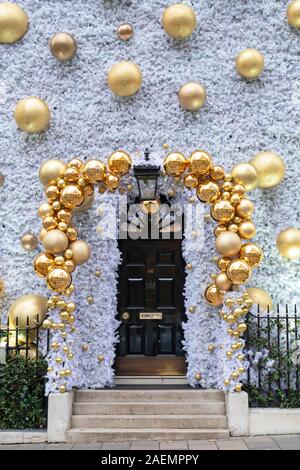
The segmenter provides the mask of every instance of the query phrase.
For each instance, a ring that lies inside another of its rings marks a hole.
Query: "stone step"
[[[138,401],[143,402],[147,401],[152,403],[156,401],[162,402],[179,401],[177,405],[183,402],[197,402],[205,400],[205,401],[224,402],[224,392],[220,390],[200,390],[186,389],[182,390],[174,389],[130,389],[126,390],[115,389],[111,390],[106,389],[102,390],[80,390],[75,393],[75,403],[92,401],[101,402],[109,402]]]
[[[73,415],[130,415],[155,415],[160,414],[177,415],[181,414],[188,415],[192,415],[196,414],[201,415],[225,415],[226,411],[225,407],[225,403],[205,400],[207,401],[189,403],[185,402],[180,403],[180,407],[178,407],[178,402],[136,402],[132,401],[106,402],[78,402],[74,404],[73,411]]]
[[[67,430],[66,437],[68,443],[77,443],[75,442],[85,443],[115,441],[152,440],[170,441],[183,440],[219,439],[229,437],[229,432],[225,429],[203,429],[199,430],[195,429],[155,429],[155,428],[146,430],[144,429],[107,429],[103,428],[89,429],[76,429]]]
[[[138,429],[151,430],[152,428],[157,429],[186,429],[184,428],[201,430],[202,429],[225,429],[227,424],[225,416],[209,415],[157,415],[153,416],[147,415],[125,415],[121,416],[109,415],[73,415],[71,425],[72,428],[82,428],[86,429],[99,428],[113,429],[117,428],[126,429]]]

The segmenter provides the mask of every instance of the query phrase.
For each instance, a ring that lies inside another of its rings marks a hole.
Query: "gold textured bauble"
[[[300,0],[294,0],[288,4],[287,11],[287,18],[289,25],[298,29],[300,29]]]
[[[263,258],[263,253],[260,247],[253,243],[247,243],[242,246],[240,253],[241,258],[246,260],[251,267],[255,267],[259,265]]]
[[[42,242],[46,251],[52,254],[59,254],[63,252],[67,249],[68,245],[68,238],[65,233],[59,230],[55,229],[53,230],[49,230],[43,238]]]
[[[198,185],[198,180],[197,176],[192,174],[189,174],[184,177],[184,184],[187,188],[192,189],[196,188]]]
[[[53,159],[45,162],[41,165],[39,172],[39,177],[40,181],[44,186],[48,186],[54,183],[58,178],[62,177],[66,169],[66,164],[62,161],[57,159]]]
[[[45,318],[47,313],[47,298],[43,296],[36,294],[29,294],[18,298],[10,307],[8,312],[9,324],[14,327],[18,326],[19,329],[22,330],[26,329],[27,323],[27,317],[28,319],[28,324],[29,328],[35,328],[37,324],[41,324]]]
[[[111,154],[108,160],[108,165],[109,171],[113,174],[118,176],[122,176],[129,172],[130,168],[131,168],[132,162],[131,158],[128,153],[122,150],[120,150]]]
[[[261,188],[267,188],[275,186],[281,182],[285,175],[285,165],[283,159],[278,155],[272,152],[268,151],[258,153],[252,160],[251,163],[256,170],[258,179],[258,186]]]
[[[52,216],[54,212],[53,208],[52,207],[49,203],[45,203],[41,204],[38,210],[38,215],[42,218],[46,217],[47,216]]]
[[[236,183],[241,184],[244,186],[247,191],[248,191],[252,190],[256,188],[258,184],[256,171],[254,167],[249,163],[239,163],[234,166],[232,172],[233,179]]]
[[[234,284],[239,284],[237,285],[244,284],[250,277],[252,272],[251,268],[246,261],[238,259],[239,260],[234,260],[230,262],[226,270],[226,273],[228,277]]]
[[[196,381],[200,381],[202,378],[202,377],[201,373],[197,372],[199,373],[196,373],[194,377]]]
[[[233,218],[235,213],[235,209],[231,202],[227,200],[220,200],[216,202],[215,202],[211,209],[211,214],[214,219],[220,222],[225,223],[223,222],[228,222]]]
[[[273,303],[271,296],[264,290],[260,288],[249,288],[248,287],[247,292],[254,305],[259,305],[259,308],[260,312],[272,311]]]
[[[227,291],[231,288],[232,284],[232,282],[228,279],[227,275],[223,272],[219,274],[218,274],[215,280],[215,283],[217,287],[220,291]]]
[[[187,162],[183,154],[179,152],[173,152],[169,154],[168,154],[164,160],[164,168],[167,174],[170,176],[176,177],[179,176],[186,170],[187,166]]]
[[[254,205],[250,200],[245,198],[246,199],[242,199],[240,203],[236,206],[236,209],[237,215],[243,218],[246,218],[251,217],[254,211]]]
[[[65,32],[58,32],[51,37],[49,41],[49,47],[52,55],[57,59],[62,62],[70,60],[75,56],[77,49],[77,42],[75,38],[69,33]]]
[[[48,105],[44,101],[37,97],[32,96],[27,98],[22,99],[18,102],[14,112],[14,117],[18,127],[22,130],[31,133],[38,133],[45,130],[49,126],[50,120],[50,111]]]
[[[246,49],[241,51],[236,58],[236,67],[238,72],[242,77],[250,79],[251,78],[257,78],[262,72],[264,68],[264,55],[255,49]]]
[[[12,3],[4,2],[6,3],[0,3],[0,43],[14,43],[20,39],[25,35],[28,30],[28,23],[29,25],[28,17],[26,13],[18,4]]]
[[[112,92],[117,96],[126,97],[134,95],[141,88],[142,82],[142,74],[140,69],[137,65],[132,62],[128,61],[123,61],[113,65],[109,71],[107,77],[108,85]]]
[[[74,262],[78,265],[81,265],[88,261],[89,257],[90,257],[91,251],[89,246],[85,241],[81,240],[77,240],[70,244],[69,248],[71,249],[72,253],[72,258]]]
[[[105,174],[105,166],[101,161],[97,160],[91,160],[84,164],[84,173],[83,171],[84,176],[88,181],[92,183],[96,183],[102,181],[103,181]]]
[[[300,257],[300,230],[295,228],[289,228],[284,230],[277,236],[276,243],[277,248],[281,255],[289,259],[296,259]]]
[[[220,195],[220,189],[217,183],[210,181],[206,180],[208,181],[203,181],[199,186],[197,190],[197,196],[201,202],[208,202],[210,203],[217,199]]]
[[[222,255],[226,257],[229,257],[236,256],[239,252],[241,248],[241,240],[239,236],[234,232],[230,231],[225,231],[220,233],[216,239],[216,248],[218,252]]]
[[[21,242],[22,246],[26,251],[30,251],[34,250],[37,246],[38,242],[37,236],[31,233],[25,233],[21,238]]]
[[[208,303],[215,306],[221,305],[223,302],[224,296],[217,287],[216,285],[211,285],[209,286],[208,286],[205,292],[205,297]]]
[[[199,150],[192,153],[189,159],[189,166],[191,170],[191,172],[195,174],[196,175],[202,175],[208,172],[210,169],[212,165],[212,159],[210,155],[206,152],[201,150]]]
[[[248,239],[252,238],[256,234],[256,230],[255,226],[252,222],[248,221],[244,221],[239,225],[239,229],[238,232],[241,237],[241,238]]]
[[[50,271],[47,276],[47,284],[49,288],[56,292],[62,292],[69,287],[72,281],[71,275],[70,274],[67,269],[65,269],[61,267],[55,267],[50,270]]]
[[[205,104],[206,98],[206,91],[204,87],[200,83],[194,82],[188,82],[182,86],[179,90],[178,95],[179,102],[182,108],[188,111],[195,112],[199,110]]]
[[[133,27],[131,24],[127,23],[123,23],[119,25],[117,29],[117,33],[119,38],[124,41],[127,41],[133,37],[134,31]]]
[[[71,221],[72,217],[72,213],[70,211],[63,209],[61,209],[57,214],[57,218],[61,221],[66,222],[64,223],[69,223]]]
[[[175,39],[179,40],[183,40],[187,38],[192,34],[196,27],[196,16],[193,10],[190,6],[180,3],[169,6],[166,10],[164,10],[162,18],[162,24],[164,29],[166,33]]]
[[[36,273],[37,274],[42,277],[46,276],[50,268],[53,266],[54,262],[54,256],[48,253],[41,253],[35,258],[34,263],[34,269]]]
[[[224,178],[224,169],[222,167],[218,166],[214,166],[213,168],[212,166],[210,173],[213,180],[219,180]]]
[[[61,193],[61,195],[60,199],[62,204],[69,208],[73,208],[82,204],[84,199],[83,191],[77,185],[71,184],[69,185],[64,187]]]

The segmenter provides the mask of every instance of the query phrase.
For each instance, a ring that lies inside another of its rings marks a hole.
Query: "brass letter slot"
[[[162,320],[162,312],[140,312],[139,315],[139,319],[144,320]]]

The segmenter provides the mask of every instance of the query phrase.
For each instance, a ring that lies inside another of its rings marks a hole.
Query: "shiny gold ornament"
[[[18,298],[10,307],[8,312],[9,324],[11,326],[16,327],[18,321],[18,326],[19,330],[25,330],[27,325],[27,318],[29,328],[35,328],[37,324],[41,324],[45,318],[47,313],[47,299],[43,296],[36,294],[29,294]],[[31,330],[30,337],[34,336],[36,332]]]
[[[127,23],[123,23],[119,25],[117,31],[118,37],[123,41],[127,41],[133,37],[134,31],[133,27],[131,24]]]
[[[39,172],[39,177],[40,181],[44,186],[48,186],[54,183],[58,178],[62,177],[66,169],[66,166],[64,162],[60,160],[54,159],[44,162],[41,166]]]
[[[43,220],[43,226],[46,230],[47,231],[55,229],[57,226],[57,221],[55,217],[51,216],[46,216]]]
[[[168,154],[164,160],[164,168],[167,174],[170,176],[176,177],[181,175],[186,170],[187,166],[187,162],[183,154],[178,152],[173,152],[169,154]]]
[[[226,271],[226,269],[229,263],[230,263],[230,259],[222,257],[223,258],[218,259],[217,264],[218,268],[222,271]]]
[[[87,298],[87,303],[90,305],[94,303],[94,299],[93,295],[89,295]]]
[[[199,186],[197,190],[197,195],[200,201],[203,202],[208,202],[210,203],[214,201],[219,197],[220,193],[220,189],[217,183],[210,181],[203,181]]]
[[[179,102],[182,108],[188,111],[195,112],[199,110],[205,104],[206,98],[206,91],[204,87],[200,83],[194,82],[188,82],[182,86],[179,90],[178,95]]]
[[[49,41],[49,47],[52,55],[58,60],[62,62],[70,60],[75,56],[77,49],[77,42],[73,35],[69,33],[65,32],[58,32],[51,37]]]
[[[256,230],[255,226],[252,222],[248,221],[243,221],[239,226],[238,234],[242,237],[240,238],[249,239],[255,236],[256,232]]]
[[[287,11],[287,18],[289,25],[295,28],[300,29],[300,0],[293,0],[288,4]]]
[[[59,254],[63,252],[67,249],[68,245],[68,238],[65,233],[59,230],[55,229],[47,232],[45,236],[43,238],[42,242],[46,251],[52,254]]]
[[[184,177],[184,184],[187,188],[192,189],[197,188],[198,184],[198,180],[197,176],[193,175],[194,174],[189,174]]]
[[[189,263],[186,265],[186,269],[188,270],[192,270],[193,266],[191,263]]]
[[[105,177],[105,185],[109,191],[112,191],[118,188],[120,183],[120,179],[119,176],[114,175],[110,174],[107,174]],[[99,187],[99,193],[100,191],[101,187],[100,189]]]
[[[229,279],[235,284],[244,284],[250,277],[252,272],[251,268],[246,261],[239,259],[238,260],[234,260],[229,264],[227,268],[226,273]]]
[[[267,188],[275,186],[281,182],[285,175],[285,165],[283,159],[278,155],[272,152],[268,151],[258,153],[252,160],[251,163],[256,170],[258,179],[258,186],[261,188]]]
[[[233,352],[231,351],[227,351],[226,354],[227,358],[231,359],[233,355]]]
[[[223,223],[228,222],[233,218],[235,213],[235,209],[231,202],[227,200],[220,200],[216,202],[212,206],[211,210],[211,214],[214,219],[218,221]]]
[[[66,387],[64,385],[60,385],[59,388],[59,392],[61,393],[65,393],[66,391]]]
[[[242,384],[236,384],[235,386],[235,390],[236,392],[240,392],[242,389]]]
[[[245,358],[244,354],[240,353],[237,355],[237,359],[240,361],[243,361]]]
[[[225,181],[222,186],[223,191],[227,191],[228,192],[232,190],[232,183],[228,181]]]
[[[77,213],[82,212],[89,210],[93,206],[94,198],[94,194],[90,195],[91,196],[86,195],[84,196],[84,200],[82,204],[81,205],[76,207],[73,209],[73,213]]]
[[[280,255],[289,259],[298,259],[300,256],[300,230],[295,228],[288,228],[288,229],[281,231],[277,237],[276,241],[276,245]]]
[[[27,33],[28,29],[29,22],[28,17],[25,11],[18,4],[12,3],[4,2],[6,3],[0,3],[0,43],[9,43],[11,44],[16,42],[20,39]]]
[[[32,96],[27,98],[22,99],[18,102],[14,112],[14,117],[17,125],[20,129],[29,133],[38,133],[45,130],[49,126],[50,120],[50,111],[48,105],[44,101],[36,97]]]
[[[239,195],[235,193],[231,196],[230,200],[232,204],[236,205],[240,203],[241,199]]]
[[[34,250],[37,246],[38,242],[37,236],[31,233],[25,233],[21,238],[21,242],[22,246],[26,251],[30,251]]]
[[[67,311],[61,311],[60,315],[60,319],[63,321],[67,321],[69,318],[69,312]]]
[[[188,309],[189,313],[195,313],[196,309],[196,307],[194,306],[190,306]]]
[[[260,288],[248,288],[247,291],[251,300],[253,304],[258,305],[259,305],[259,309],[261,313],[262,312],[271,311],[273,307],[273,304],[271,296],[264,290]]]
[[[222,255],[226,257],[231,257],[236,256],[239,252],[241,248],[241,240],[239,236],[235,233],[230,231],[224,231],[219,234],[216,239],[216,248],[218,252]]]
[[[60,192],[58,187],[55,185],[50,185],[52,186],[48,186],[48,188],[46,190],[46,195],[49,200],[49,201],[53,201],[58,197],[59,197]]]
[[[240,253],[241,258],[247,261],[248,263],[251,267],[255,267],[259,265],[263,258],[263,253],[260,247],[256,245],[253,243],[247,243],[242,246]]]
[[[240,163],[235,165],[232,171],[232,173],[233,179],[236,183],[241,184],[245,187],[246,191],[250,191],[256,188],[258,184],[257,175],[255,168],[249,163]]]
[[[196,376],[194,376],[196,381],[200,381],[202,378],[202,376],[199,372],[194,375]]]
[[[80,205],[83,202],[84,198],[82,190],[76,185],[75,184],[71,184],[69,185],[64,187],[62,190],[60,199],[62,204],[69,208],[73,208]]]
[[[226,380],[225,378],[223,382],[225,386],[229,386],[230,384],[230,379],[226,378]]]
[[[234,306],[235,302],[235,300],[231,298],[227,297],[229,298],[226,298],[224,304],[225,302],[225,304],[228,308],[232,308]]]
[[[221,305],[223,302],[224,296],[221,292],[217,287],[216,285],[212,285],[208,286],[205,292],[205,297],[208,303],[215,306]]]
[[[48,253],[41,253],[35,258],[34,263],[34,269],[36,273],[37,274],[42,277],[45,277],[48,273],[49,269],[53,266],[54,260],[54,256]]]
[[[72,279],[70,273],[65,269],[61,267],[55,267],[50,270],[50,271],[47,276],[47,284],[49,288],[57,292],[62,292],[66,289],[68,288],[72,281]]]
[[[218,166],[214,166],[213,168],[212,166],[210,173],[213,180],[220,180],[224,178],[224,170],[223,168]]]
[[[83,352],[86,352],[90,349],[89,348],[88,344],[83,344],[81,347],[81,348]]]
[[[74,358],[74,354],[70,352],[67,357],[68,357],[69,360],[73,360]]]
[[[81,169],[83,165],[82,161],[78,158],[74,158],[68,163],[68,167],[76,168],[77,170],[81,170]]]
[[[236,233],[238,232],[238,226],[235,224],[230,224],[228,227],[228,231]]]
[[[142,74],[140,69],[137,65],[132,62],[126,61],[122,61],[122,62],[114,64],[109,71],[107,77],[108,85],[112,92],[117,96],[126,97],[134,95],[141,88],[142,82]]]
[[[45,319],[42,324],[42,327],[45,329],[50,329],[52,327],[52,323],[50,319]]]
[[[217,225],[214,230],[214,233],[215,237],[219,237],[217,236],[221,234],[220,233],[227,231],[227,227],[224,225]]]
[[[192,173],[196,175],[202,175],[207,174],[210,169],[212,165],[212,159],[210,155],[206,152],[201,150],[199,150],[192,153],[189,159],[189,167]]]
[[[255,49],[246,49],[241,51],[236,58],[236,67],[238,72],[242,77],[247,78],[256,78],[262,73],[264,66],[264,55]]]
[[[227,315],[226,321],[230,324],[232,324],[236,322],[235,316],[231,314]]]
[[[239,376],[239,373],[238,372],[234,372],[231,374],[231,378],[234,380],[237,380]]]
[[[89,246],[85,241],[81,240],[77,240],[73,242],[72,242],[69,247],[71,249],[72,253],[72,258],[76,265],[81,265],[88,261],[89,257],[90,257],[91,251]]]
[[[68,167],[65,172],[64,176],[64,180],[60,179],[60,184],[63,188],[65,186],[65,182],[75,182],[79,180],[79,173],[77,169],[70,167]],[[64,181],[64,184],[61,182]]]
[[[77,231],[75,227],[69,227],[66,232],[67,236],[70,241],[75,241],[77,238]]]
[[[227,291],[231,288],[232,282],[228,279],[227,275],[223,272],[219,274],[218,274],[215,280],[215,283],[217,287],[220,291]]]
[[[240,323],[237,328],[239,333],[244,333],[247,329],[247,325],[244,323]]]
[[[128,173],[131,167],[132,163],[132,162],[131,158],[128,153],[122,150],[120,150],[113,153],[112,153],[108,159],[108,165],[109,171],[113,174],[118,176],[122,176]]]
[[[38,210],[38,214],[42,219],[46,217],[47,216],[52,216],[54,212],[53,208],[52,207],[49,203],[42,203]]]
[[[211,353],[214,352],[215,348],[216,347],[212,344],[209,344],[207,349],[209,349],[207,350]]]
[[[196,27],[196,16],[193,10],[190,6],[183,4],[180,3],[169,6],[163,13],[162,20],[162,24],[164,29],[166,33],[175,39],[179,40],[183,40],[187,38],[192,34]]]
[[[232,192],[234,195],[234,193],[238,194],[241,198],[245,195],[246,191],[245,187],[243,185],[239,184],[235,184],[232,188]]]
[[[97,160],[90,160],[85,164],[84,169],[84,175],[87,180],[92,183],[96,183],[102,181],[103,181],[105,174],[105,165],[101,162]]]
[[[252,202],[248,199],[244,198],[246,199],[242,199],[240,203],[237,205],[236,210],[237,213],[239,217],[246,218],[251,217],[254,211],[254,206]]]
[[[103,362],[104,360],[104,356],[102,355],[98,355],[97,358],[98,362]]]
[[[70,273],[71,273],[75,270],[76,266],[76,264],[72,259],[71,261],[70,259],[65,261],[65,266]]]

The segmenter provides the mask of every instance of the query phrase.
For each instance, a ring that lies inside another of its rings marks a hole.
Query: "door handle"
[[[147,268],[147,273],[150,274],[154,274],[154,268],[149,268],[148,270]]]
[[[128,312],[126,311],[122,314],[122,318],[125,320],[128,320],[130,316]]]

